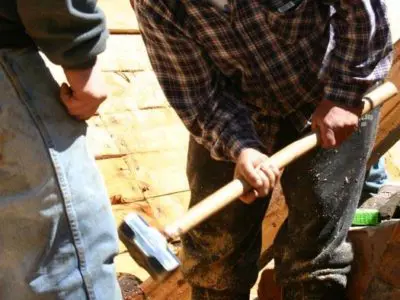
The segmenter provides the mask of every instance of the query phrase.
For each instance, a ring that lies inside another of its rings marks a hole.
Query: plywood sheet
[[[386,2],[388,13],[389,21],[391,26],[391,30],[393,42],[400,40],[400,1],[398,0],[386,0]]]
[[[375,145],[371,158],[370,163],[373,163],[379,159],[379,157],[386,153],[390,149],[393,147],[400,138],[400,121],[398,116],[400,115],[400,94],[397,95],[384,104],[381,110],[380,122]],[[389,76],[389,80],[397,86],[400,92],[400,40],[395,45],[395,53],[394,64],[392,68]],[[400,169],[400,165],[395,164],[399,170]],[[399,156],[400,152],[396,155]]]
[[[96,161],[101,173],[102,173],[108,191],[109,197],[112,203],[121,203],[139,201],[143,200],[144,196],[142,190],[138,184],[135,176],[126,163],[122,158],[111,158],[113,159],[99,160]]]
[[[158,197],[164,195],[168,195],[188,191],[188,184],[185,171],[186,167],[186,150],[182,149],[174,149],[158,152],[152,152],[136,153],[124,158],[130,168],[135,168],[135,175],[140,186],[146,198]]]
[[[390,180],[400,182],[400,141],[399,141],[389,150],[385,156],[386,166],[386,168],[389,174]]]
[[[94,155],[96,159],[102,159],[122,157],[126,154],[121,152],[120,152],[115,143],[113,139],[107,130],[99,116],[93,116],[88,122],[87,140],[89,151]]]
[[[106,16],[107,20],[107,25],[108,29],[112,32],[125,32],[138,33],[139,29],[135,14],[130,4],[130,0],[98,0],[98,4],[104,12]]]
[[[153,71],[133,72],[104,72],[104,75],[106,83],[109,88],[109,99],[103,103],[99,110],[101,115],[119,113],[128,111],[147,110],[157,108],[170,107]]]
[[[126,71],[149,70],[152,68],[142,39],[140,35],[112,35],[108,38],[106,51],[99,56],[99,60],[102,66],[102,69],[106,71]]]
[[[158,108],[156,109],[132,111],[112,114],[110,115],[106,114],[101,116],[107,128],[121,152],[134,153],[158,152],[162,154],[164,150],[181,149],[188,143],[189,134],[172,108]]]

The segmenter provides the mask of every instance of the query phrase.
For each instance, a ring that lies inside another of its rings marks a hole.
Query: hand
[[[325,148],[332,148],[340,146],[358,127],[359,119],[362,111],[362,107],[358,108],[345,107],[328,100],[323,100],[319,105],[313,115],[312,120],[312,130],[319,133],[321,141],[321,146]]]
[[[254,189],[240,197],[240,200],[248,204],[252,203],[256,198],[267,196],[273,188],[278,180],[280,173],[278,169],[268,163],[268,157],[257,150],[249,148],[242,150],[236,162],[235,174],[235,178],[239,178],[243,179],[253,187]]]
[[[95,114],[100,105],[107,97],[106,85],[97,64],[91,68],[79,70],[65,69],[64,71],[70,86],[65,83],[63,83],[60,89],[60,97],[62,102],[68,110],[69,114],[79,120],[87,120]]]

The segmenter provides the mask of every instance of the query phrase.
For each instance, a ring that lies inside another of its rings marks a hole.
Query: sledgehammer
[[[252,189],[246,182],[240,179],[235,179],[199,203],[188,210],[188,212],[179,219],[165,227],[162,233],[156,229],[149,226],[143,218],[134,213],[129,214],[120,225],[118,230],[120,238],[127,248],[132,258],[134,258],[139,265],[148,271],[151,276],[156,280],[162,280],[171,272],[178,268],[180,264],[178,257],[172,252],[167,243],[186,233],[200,223],[219,211],[239,197],[244,193]],[[267,159],[278,168],[283,168],[301,156],[313,149],[320,143],[316,133],[311,133],[290,144]],[[379,86],[369,93],[363,98],[364,102],[363,114],[367,113],[398,93],[397,89],[395,85],[389,81]]]

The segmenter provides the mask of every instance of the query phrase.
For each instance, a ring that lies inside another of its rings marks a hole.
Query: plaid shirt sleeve
[[[376,82],[384,79],[388,73],[391,65],[392,54],[392,45],[384,0],[336,0],[332,7],[333,14],[332,15],[331,27],[333,40],[333,49],[330,55],[325,75],[326,82],[325,91],[325,98],[332,101],[348,106],[356,107],[360,105],[364,93]]]
[[[143,0],[140,5],[136,2],[136,11],[149,57],[160,84],[169,102],[195,139],[209,150],[213,158],[220,160],[228,160],[235,161],[241,150],[248,147],[262,150],[263,146],[258,137],[247,109],[238,99],[234,99],[229,93],[225,92],[225,83],[223,77],[197,44],[182,32],[170,13],[160,6],[154,5],[146,5]]]

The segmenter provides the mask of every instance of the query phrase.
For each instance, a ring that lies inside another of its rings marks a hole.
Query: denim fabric
[[[288,203],[289,215],[275,242],[275,260],[278,280],[284,288],[285,300],[323,300],[328,299],[343,300],[347,279],[353,257],[352,247],[346,239],[363,185],[367,160],[375,137],[379,111],[375,110],[372,114],[364,117],[359,130],[337,149],[317,149],[302,157],[286,168],[281,179],[283,191]],[[261,234],[261,224],[269,202],[268,198],[259,200],[248,206],[239,201],[233,203],[183,237],[182,269],[185,276],[194,289],[192,300],[240,299],[244,299],[257,278],[257,260],[260,254]],[[191,206],[231,180],[233,176],[234,164],[227,162],[213,160],[204,148],[191,139],[189,146],[187,173],[191,190]],[[297,131],[287,121],[279,133],[280,148],[299,138]]]
[[[87,150],[86,143],[86,124],[75,120],[68,115],[58,99],[59,88],[36,51],[32,49],[4,50],[0,51],[0,251],[0,300],[46,300],[61,299],[65,300],[96,299],[112,300],[122,299],[116,278],[113,259],[118,249],[116,228],[102,178],[96,168],[94,160]]]
[[[371,196],[374,194],[378,193],[379,189],[388,181],[388,175],[385,168],[385,162],[384,157],[381,157],[377,163],[372,166],[367,174],[364,185],[363,193],[369,195],[367,196]]]

